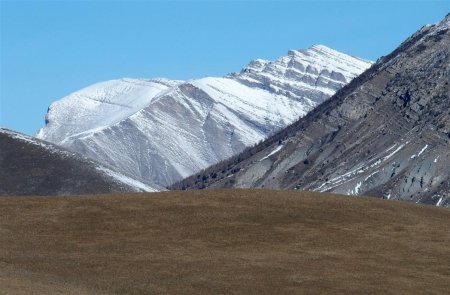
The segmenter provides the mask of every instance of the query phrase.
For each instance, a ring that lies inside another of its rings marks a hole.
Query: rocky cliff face
[[[155,185],[151,186],[114,171],[112,168],[103,166],[96,162],[88,159],[83,156],[68,151],[49,143],[5,129],[0,129],[0,195],[63,195],[86,194],[118,192],[131,192],[158,191],[162,189]]]
[[[370,62],[341,53],[320,45],[301,51],[290,51],[288,55],[273,61],[255,60],[240,72],[221,78],[208,78],[186,81],[125,79],[100,83],[74,93],[52,104],[46,117],[47,125],[39,132],[38,137],[55,143],[112,166],[120,171],[136,178],[149,180],[165,186],[240,152],[246,147],[258,142],[301,117],[370,66]]]
[[[306,116],[261,144],[247,150],[242,154],[208,169],[177,184],[173,188],[230,187],[247,187],[293,189],[334,192],[352,195],[366,195],[446,206],[450,206],[450,15],[438,24],[424,27],[408,39],[392,53],[379,59],[376,64]]]

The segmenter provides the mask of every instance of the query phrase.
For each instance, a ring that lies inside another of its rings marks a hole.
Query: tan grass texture
[[[147,194],[125,194],[72,197],[0,197],[0,294],[305,294],[450,294],[450,209],[360,197],[349,197],[314,193],[260,190],[204,190]]]

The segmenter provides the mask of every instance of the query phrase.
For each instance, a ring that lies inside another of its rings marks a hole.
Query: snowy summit
[[[165,186],[240,152],[246,147],[255,144],[269,135],[293,122],[329,97],[370,66],[371,62],[345,54],[321,45],[317,45],[305,50],[289,51],[288,55],[273,61],[256,59],[239,72],[223,77],[210,77],[186,81],[178,81],[163,79],[122,79],[98,83],[71,94],[51,104],[46,119],[46,126],[39,131],[38,138],[47,140],[83,154],[113,167],[120,172]]]

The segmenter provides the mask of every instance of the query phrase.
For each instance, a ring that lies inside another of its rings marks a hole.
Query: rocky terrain
[[[365,195],[450,207],[450,15],[443,20],[439,24],[425,26],[409,38],[390,54],[379,59],[373,66],[303,118],[260,144],[246,150],[241,154],[207,169],[173,186],[178,189],[214,187],[259,188],[279,188],[341,193],[349,195]]]
[[[144,183],[117,172],[111,168],[100,164],[85,157],[49,143],[25,135],[1,128],[0,133],[0,195],[68,195],[118,192],[147,192],[163,190],[158,186]]]
[[[273,61],[255,60],[240,72],[217,78],[211,77],[186,81],[175,81],[164,79],[143,80],[123,79],[99,83],[76,92],[52,104],[46,117],[46,126],[39,131],[38,137],[95,159],[137,179],[144,179],[165,186],[238,153],[298,119],[338,90],[370,66],[371,62],[347,55],[321,45],[316,45],[307,50],[289,51],[288,55]]]

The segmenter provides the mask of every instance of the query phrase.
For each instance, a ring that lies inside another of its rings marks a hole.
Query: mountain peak
[[[314,45],[313,45],[309,48],[318,50],[333,51],[337,51],[327,46],[320,44],[316,44]]]
[[[268,135],[293,122],[327,99],[351,80],[369,67],[371,63],[318,46],[315,53],[299,53],[294,56],[283,56],[273,61],[256,59],[240,72],[223,77],[209,77],[184,81],[174,81],[161,79],[143,80],[126,79],[99,83],[72,94],[52,104],[47,115],[48,123],[39,133],[38,137],[64,146],[114,167],[119,171],[138,179],[148,179],[158,184],[165,186],[229,157],[258,142]]]
[[[288,53],[289,56],[294,56],[299,54],[303,54],[312,52],[334,54],[342,54],[342,53],[336,50],[321,44],[316,44],[306,49],[293,50],[289,50]]]
[[[439,26],[443,29],[449,29],[450,27],[450,12],[444,19],[444,20],[439,23],[438,22],[438,26]]]
[[[441,21],[442,24],[447,26],[448,28],[450,25],[450,13],[448,13],[443,20],[444,21]]]
[[[424,30],[429,30],[428,33],[429,34],[433,34],[450,29],[450,13],[448,13],[443,20],[440,21],[435,23],[429,24],[426,25],[422,27],[422,29],[417,32],[416,33],[416,34]]]
[[[269,61],[260,59],[254,60],[239,73],[231,75],[250,82],[256,80],[264,84],[269,80],[275,80],[282,76],[284,80],[283,83],[289,82],[295,84],[300,81],[315,87],[318,86],[329,86],[336,83],[332,88],[339,88],[353,79],[353,78],[372,65],[371,61],[366,60],[343,53],[323,45],[317,44],[307,49],[297,50],[289,50],[286,56],[283,56],[273,61]],[[313,82],[319,79],[319,83]]]

